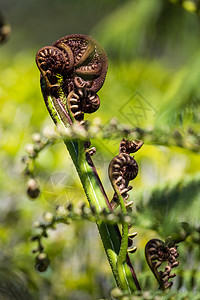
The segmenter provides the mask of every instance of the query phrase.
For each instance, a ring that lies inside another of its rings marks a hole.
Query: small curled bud
[[[35,222],[34,222],[33,226],[36,228],[40,228],[40,223],[41,222],[37,221]]]
[[[41,272],[45,272],[47,269],[50,263],[50,261],[47,255],[45,254],[47,253],[40,253],[40,254],[36,256],[35,261],[35,267],[37,271]]]
[[[45,221],[49,223],[51,223],[53,220],[53,214],[50,212],[45,212],[43,216],[44,221]]]
[[[79,123],[74,123],[71,127],[71,128],[73,135],[76,135],[80,138],[85,138],[87,137],[87,133],[84,127],[83,126],[78,124]]]
[[[121,298],[123,295],[122,291],[120,290],[122,289],[116,288],[115,288],[111,290],[111,294],[112,298],[114,298],[118,299],[119,296]]]
[[[62,138],[68,138],[72,137],[74,133],[71,128],[72,127],[64,127],[60,124],[58,124],[57,127],[58,132],[64,137]]]
[[[102,123],[102,122],[101,118],[97,117],[95,117],[92,122],[92,125],[99,127],[101,127]]]
[[[117,127],[118,123],[118,120],[116,118],[112,118],[110,121],[110,125],[114,127]]]
[[[31,157],[35,156],[36,152],[35,154],[35,149],[33,144],[27,144],[25,147],[25,151],[31,156],[33,156]]]
[[[173,268],[177,267],[180,263],[176,261],[176,258],[180,255],[177,251],[177,246],[172,244],[172,242],[168,238],[167,243],[162,241],[158,239],[152,239],[146,244],[145,249],[145,254],[147,262],[149,266],[157,280],[162,290],[166,290],[172,286],[173,282],[169,281],[170,279],[175,277],[176,275],[175,273],[171,273]],[[158,268],[164,263],[165,267],[164,271],[160,270],[158,272]]]
[[[64,206],[60,205],[58,206],[57,207],[57,214],[61,216],[67,215],[66,214],[66,208]]]
[[[30,198],[34,199],[38,197],[40,193],[39,185],[38,185],[37,181],[33,178],[32,178],[28,181],[27,188],[27,193]]]
[[[127,216],[124,216],[124,222],[129,224],[130,222],[131,224],[131,218],[128,214]]]
[[[45,137],[49,139],[54,138],[55,138],[55,139],[59,137],[58,133],[55,132],[54,128],[53,128],[50,126],[46,126],[43,131],[44,138]]]
[[[36,143],[40,143],[41,141],[41,137],[40,133],[34,133],[32,136],[32,141]]]
[[[113,221],[113,223],[117,223],[117,218],[115,214],[112,213],[108,214],[107,219],[107,221],[108,221],[112,223]]]

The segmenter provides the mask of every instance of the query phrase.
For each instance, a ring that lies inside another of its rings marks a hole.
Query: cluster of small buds
[[[135,220],[132,215],[128,214],[123,214],[120,210],[111,212],[106,209],[102,209],[99,213],[94,206],[89,207],[85,202],[80,202],[76,207],[70,202],[65,205],[58,205],[54,214],[50,212],[45,212],[43,216],[44,222],[38,222],[34,223],[34,227],[43,230],[42,236],[46,237],[47,233],[47,229],[51,228],[55,229],[54,225],[57,223],[68,223],[71,221],[88,220],[92,222],[99,220],[103,221],[110,224],[125,224],[123,223],[134,224]]]
[[[115,118],[111,119],[109,123],[105,125],[102,124],[101,119],[95,118],[90,126],[89,124],[83,126],[77,123],[75,123],[67,129],[62,127],[58,127],[56,131],[54,127],[45,127],[42,134],[38,133],[34,133],[32,136],[32,143],[26,145],[24,150],[28,153],[22,159],[25,166],[24,174],[30,177],[31,179],[28,183],[27,192],[30,198],[34,199],[38,197],[40,193],[39,186],[34,174],[35,169],[34,162],[38,155],[42,150],[48,146],[60,141],[64,138],[69,139],[75,139],[79,138],[85,140],[92,138],[98,134],[102,135],[102,137],[107,138],[114,137],[119,135],[127,136],[131,139],[145,139],[146,143],[150,142],[155,144],[160,143],[165,145],[169,145],[169,144],[187,148],[193,151],[199,151],[200,145],[200,135],[196,133],[193,129],[189,128],[184,136],[177,130],[175,130],[173,135],[169,140],[169,134],[162,132],[154,130],[154,128],[149,128],[145,130],[138,128],[130,128],[122,126]]]
[[[128,126],[122,125],[116,118],[112,118],[107,124],[102,127],[102,137],[104,138],[108,138],[113,137],[111,138],[116,138],[119,136],[121,136],[128,137],[129,135],[134,133],[134,129]]]
[[[84,139],[88,139],[96,137],[101,137],[105,138],[116,137],[120,135],[126,136],[130,134],[134,134],[134,129],[132,129],[126,126],[122,126],[122,124],[118,122],[117,118],[112,118],[106,125],[102,123],[101,119],[99,118],[95,118],[92,122],[92,123],[87,122],[82,125],[78,123],[73,123],[70,127],[66,128],[65,128],[61,125],[57,127],[59,132],[62,136],[63,137],[67,139],[78,139],[76,138]]]
[[[84,140],[88,138],[88,134],[86,130],[85,126],[81,125],[78,123],[73,123],[71,126],[66,128],[61,125],[58,125],[57,127],[58,131],[62,137],[62,139],[68,140],[69,139],[78,139],[76,138],[82,139]]]
[[[34,133],[32,136],[32,143],[27,144],[25,147],[26,155],[22,157],[22,161],[25,165],[24,171],[24,175],[29,177],[29,179],[27,183],[27,193],[30,199],[36,199],[40,194],[40,190],[38,181],[35,177],[35,160],[40,152],[48,146],[53,144],[57,142],[59,139],[59,135],[55,130],[51,129],[48,127],[49,128],[45,128],[42,134],[38,133]]]
[[[131,133],[123,128],[117,120],[113,118],[105,127],[99,118],[95,118],[91,125],[87,124],[83,125],[76,123],[72,124],[69,128],[63,128],[61,125],[56,128],[52,127],[45,127],[42,133],[34,133],[32,136],[32,143],[27,144],[25,147],[26,155],[22,157],[22,162],[25,164],[24,175],[29,177],[27,185],[27,192],[28,196],[32,199],[36,199],[40,195],[40,191],[39,184],[36,178],[35,173],[35,160],[40,152],[44,149],[49,146],[65,139],[80,139],[87,140],[93,137],[97,134],[101,133],[102,136],[109,137],[115,135],[119,133],[119,131],[124,134],[124,131]]]
[[[51,225],[54,219],[54,215],[50,212],[45,212],[43,215],[43,217],[44,221],[48,223],[49,224],[50,223]]]
[[[78,139],[76,138],[84,139],[97,138],[95,137],[104,138],[114,138],[120,136],[126,136],[124,137],[130,136],[134,136],[134,134],[138,130],[121,124],[116,118],[112,118],[108,123],[104,124],[102,122],[100,118],[96,117],[90,124],[88,121],[82,125],[78,123],[73,123],[70,127],[66,128],[65,129],[62,125],[58,126],[58,130],[59,132],[62,136],[63,137],[67,139]]]
[[[92,122],[90,126],[88,128],[88,132],[89,136],[94,137],[98,136],[101,131],[103,126],[102,123],[101,119],[99,117],[95,117]]]
[[[65,217],[68,221],[70,219],[74,221],[83,219],[88,220],[94,222],[98,220],[101,220],[107,223],[112,224],[132,223],[134,222],[130,215],[126,214],[124,214],[120,211],[113,212],[106,210],[108,209],[103,209],[99,212],[97,212],[96,208],[93,206],[89,207],[84,203],[80,202],[75,209],[72,203],[67,204],[65,207],[62,207],[62,211],[66,210],[65,211]],[[57,208],[57,211],[59,211],[59,208]]]
[[[34,133],[32,136],[32,144],[28,144],[25,146],[25,150],[30,158],[36,158],[37,156],[40,152],[41,151],[48,146],[53,144],[59,140],[60,139],[61,141],[61,137],[60,137],[58,132],[53,128],[49,127],[45,127],[42,133]]]
[[[85,140],[96,137],[97,134],[101,134],[101,137],[107,137],[105,138],[115,137],[119,135],[133,135],[138,133],[136,129],[127,128],[121,125],[115,118],[111,119],[109,123],[105,125],[102,124],[101,119],[95,118],[91,124],[88,123],[84,125],[81,125],[77,123],[73,123],[70,127],[66,128],[62,126],[52,127],[45,127],[42,133],[34,133],[32,136],[32,143],[26,144],[25,149],[27,155],[22,158],[23,162],[28,165],[32,165],[30,161],[36,159],[39,153],[45,148],[55,143],[63,140],[63,138],[68,139],[75,139],[79,138]],[[33,171],[28,169],[27,172],[29,171],[31,172]]]
[[[59,223],[68,224],[72,221],[88,220],[92,222],[99,220],[109,224],[122,224],[124,223],[133,224],[134,222],[130,215],[124,214],[121,211],[111,212],[104,209],[100,212],[97,212],[94,206],[90,207],[84,202],[80,202],[76,207],[70,202],[65,205],[57,206],[55,213],[49,212],[45,212],[43,215],[43,222],[34,222],[34,227],[40,231],[40,233],[32,236],[31,240],[37,243],[37,247],[31,252],[35,253],[39,253],[36,257],[36,269],[41,272],[45,271],[50,263],[49,259],[44,251],[44,247],[42,243],[42,238],[48,238],[48,233],[47,233],[49,229],[56,229],[56,224]],[[129,235],[129,245],[128,252],[132,253],[136,251],[136,247],[134,247],[132,241],[136,234],[137,233],[133,233]]]
[[[35,242],[37,242],[37,247],[31,252],[36,253],[37,253],[37,255],[35,259],[35,267],[37,271],[42,272],[46,271],[50,263],[50,260],[48,256],[44,251],[44,247],[42,244],[42,239],[48,237],[47,231],[49,228],[54,229],[54,217],[52,213],[50,212],[46,212],[43,216],[43,218],[45,222],[36,222],[35,221],[34,226],[36,229],[40,229],[41,231],[40,233],[33,236],[32,236],[31,240]]]

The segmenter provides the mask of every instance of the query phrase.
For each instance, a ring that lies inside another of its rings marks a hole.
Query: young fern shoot
[[[45,47],[39,50],[36,56],[36,62],[41,74],[41,87],[44,99],[48,110],[55,124],[62,127],[64,131],[75,123],[87,128],[87,124],[84,120],[84,113],[93,113],[100,107],[100,101],[98,95],[96,94],[103,85],[107,71],[107,57],[105,52],[101,46],[92,38],[88,36],[79,34],[74,34],[62,38],[57,41],[51,46]],[[104,210],[110,213],[113,209],[113,201],[120,205],[122,212],[126,212],[125,200],[128,189],[128,181],[134,178],[129,176],[129,167],[126,167],[123,161],[120,167],[124,169],[125,178],[123,182],[125,191],[121,190],[111,172],[116,166],[112,160],[109,171],[115,192],[114,200],[110,203],[96,170],[91,157],[95,152],[94,148],[90,148],[90,141],[84,141],[78,138],[75,140],[64,140],[75,166],[81,181],[89,203],[92,209],[99,213]],[[97,219],[96,223],[113,273],[117,284],[121,289],[130,293],[135,290],[140,290],[140,286],[127,253],[128,243],[134,234],[128,237],[128,224],[122,224],[122,237],[117,225],[108,224],[101,219]],[[127,140],[125,148],[121,146],[120,149],[125,149],[125,152],[120,153],[121,159],[131,166],[136,173],[136,164],[133,158],[129,154],[139,146],[134,143],[130,144]]]

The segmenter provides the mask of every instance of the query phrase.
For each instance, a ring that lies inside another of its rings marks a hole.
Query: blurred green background
[[[97,39],[107,52],[109,65],[106,81],[99,94],[101,101],[101,107],[94,115],[88,116],[89,121],[98,116],[105,125],[115,116],[119,123],[152,131],[158,137],[153,140],[145,135],[143,147],[136,155],[140,170],[129,199],[135,201],[133,206],[138,221],[134,228],[138,233],[136,244],[138,249],[132,260],[143,289],[156,288],[156,284],[144,260],[144,245],[152,237],[163,239],[176,229],[169,225],[174,222],[187,222],[194,226],[200,226],[200,171],[199,149],[200,91],[200,26],[199,17],[166,0],[89,0],[83,1],[53,0],[0,0],[0,10],[11,26],[12,30],[9,40],[0,45],[0,215],[0,280],[5,286],[0,285],[0,299],[15,299],[13,295],[9,296],[7,291],[14,290],[16,299],[97,299],[109,297],[109,292],[115,285],[95,224],[84,222],[67,225],[59,225],[56,231],[50,231],[50,238],[45,241],[46,250],[51,260],[51,265],[47,272],[40,274],[34,268],[34,256],[31,252],[34,246],[29,237],[34,233],[33,222],[41,219],[44,211],[53,211],[56,205],[71,201],[77,203],[86,199],[77,175],[63,143],[61,142],[43,151],[36,162],[36,170],[42,193],[37,200],[31,202],[26,194],[27,179],[22,174],[24,166],[21,159],[25,152],[25,145],[32,142],[32,134],[54,127],[46,108],[40,91],[39,72],[35,63],[35,55],[39,48],[49,45],[64,35],[76,33],[88,34]],[[197,244],[193,245],[190,237],[180,247],[180,266],[174,288],[185,290],[197,290],[200,285],[198,261],[200,256]],[[118,146],[122,136],[117,139],[91,141],[98,148],[94,160],[109,196],[113,193],[108,179],[107,170],[109,162],[118,152]],[[184,143],[179,144],[180,136]]]

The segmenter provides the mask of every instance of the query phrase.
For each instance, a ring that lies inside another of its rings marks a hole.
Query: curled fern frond
[[[177,251],[177,247],[174,243],[170,241],[170,243],[164,242],[158,239],[152,239],[146,244],[145,249],[145,254],[147,262],[154,275],[158,282],[161,289],[164,290],[171,287],[173,283],[174,282],[169,281],[170,279],[175,277],[176,275],[175,273],[171,273],[173,268],[177,267],[180,263],[176,261],[176,258],[180,255]],[[158,269],[163,263],[167,263],[163,272],[161,269],[159,272]]]
[[[127,208],[132,205],[133,202],[126,202],[129,197],[128,193],[132,188],[132,186],[129,186],[129,181],[134,179],[137,176],[138,172],[138,167],[137,163],[134,158],[129,153],[133,153],[139,150],[143,144],[143,142],[137,141],[129,141],[126,139],[122,139],[119,149],[119,155],[113,158],[109,165],[109,177],[115,191],[115,193],[112,200],[113,206],[114,206],[119,203],[118,194],[123,198],[125,205]]]

